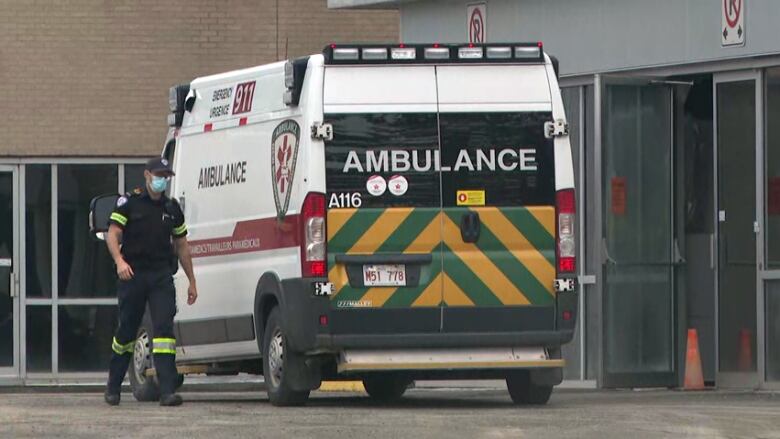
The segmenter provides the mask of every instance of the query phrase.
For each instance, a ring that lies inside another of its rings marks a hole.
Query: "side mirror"
[[[90,233],[94,235],[96,239],[103,240],[105,239],[105,234],[109,228],[109,222],[110,216],[114,209],[120,195],[116,194],[108,194],[98,196],[92,199],[90,203],[89,222]]]

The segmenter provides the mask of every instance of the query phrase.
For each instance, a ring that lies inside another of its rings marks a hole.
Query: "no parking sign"
[[[721,31],[721,43],[723,47],[744,45],[745,39],[745,13],[744,9],[746,0],[721,0],[721,16],[722,20]]]
[[[486,43],[486,30],[487,24],[486,20],[487,16],[486,11],[486,3],[467,4],[467,24],[468,42],[477,44]]]

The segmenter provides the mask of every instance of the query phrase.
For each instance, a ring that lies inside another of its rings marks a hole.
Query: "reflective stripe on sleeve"
[[[183,223],[182,225],[173,229],[173,234],[176,235],[180,235],[184,234],[187,230],[187,228],[186,224]]]
[[[176,340],[173,338],[153,338],[153,353],[158,354],[160,353],[165,354],[176,354]]]
[[[112,344],[112,350],[116,353],[120,355],[127,353],[131,353],[134,351],[134,347],[135,341],[132,341],[126,344],[122,344],[118,342],[118,341],[114,336]]]
[[[116,212],[113,212],[110,217],[110,219],[124,226],[127,224],[127,218],[124,216]]]

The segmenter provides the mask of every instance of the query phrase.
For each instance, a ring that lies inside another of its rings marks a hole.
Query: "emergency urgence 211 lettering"
[[[342,170],[343,174],[353,171],[360,173],[377,173],[414,171],[418,172],[439,171],[445,172],[466,170],[471,171],[516,171],[537,171],[537,164],[535,159],[536,149],[523,149],[506,148],[499,150],[488,148],[478,148],[474,149],[460,149],[454,165],[442,165],[439,149],[411,150],[364,150],[362,157],[358,152],[353,150],[349,151]]]

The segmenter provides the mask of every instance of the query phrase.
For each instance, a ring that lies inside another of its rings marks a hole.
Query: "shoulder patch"
[[[116,207],[120,207],[127,203],[128,200],[127,197],[123,196],[121,197],[119,197],[116,204]]]

